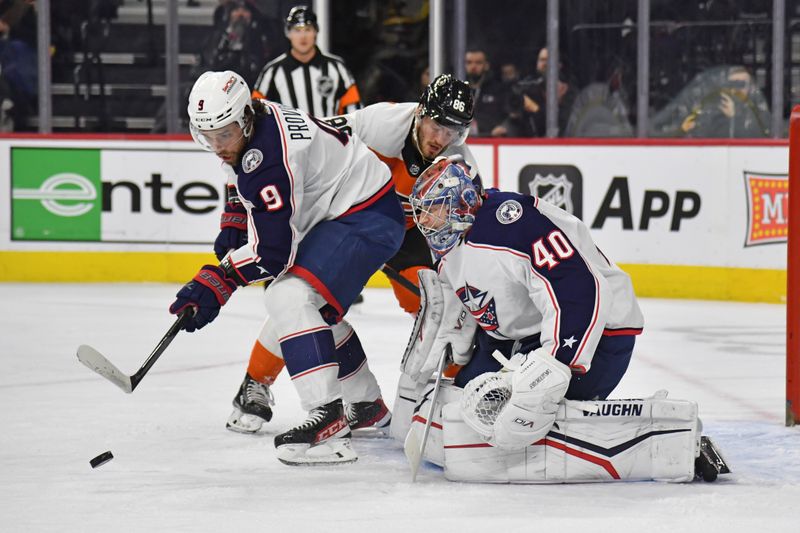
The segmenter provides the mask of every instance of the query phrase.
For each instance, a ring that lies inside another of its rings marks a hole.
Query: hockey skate
[[[305,465],[324,465],[350,463],[357,460],[357,456],[351,447],[351,433],[344,412],[341,398],[327,404],[311,410],[306,421],[282,434],[276,436],[274,442],[278,459],[285,464],[294,466]]]
[[[374,401],[356,402],[347,404],[345,411],[347,422],[351,430],[354,437],[388,437],[392,415],[382,399],[380,397]]]
[[[702,479],[707,482],[712,482],[716,480],[719,474],[727,474],[731,472],[723,456],[710,437],[702,436],[700,442],[700,452],[695,461],[695,478]]]
[[[226,424],[226,428],[232,431],[243,433],[255,433],[261,429],[262,425],[272,419],[272,411],[271,407],[275,402],[269,386],[255,381],[247,373],[233,401],[234,409]]]

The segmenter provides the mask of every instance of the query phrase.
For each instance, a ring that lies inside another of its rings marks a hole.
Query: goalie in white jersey
[[[605,399],[618,383],[628,366],[636,336],[642,332],[643,320],[629,277],[604,255],[592,240],[588,230],[580,220],[566,212],[537,198],[516,193],[490,190],[484,198],[471,185],[465,164],[444,158],[430,168],[418,181],[412,193],[416,221],[435,254],[441,257],[438,268],[441,283],[454,292],[481,328],[475,353],[456,376],[455,384],[462,386],[481,373],[500,370],[501,366],[491,355],[497,348],[507,357],[536,350],[553,358],[571,375],[565,397],[578,400]]]
[[[457,480],[533,482],[593,481],[631,479],[693,480],[696,460],[702,450],[695,403],[666,399],[665,394],[638,400],[605,401],[626,372],[643,320],[629,277],[604,255],[591,238],[588,228],[576,217],[540,199],[518,193],[489,190],[484,194],[476,188],[462,159],[450,156],[436,162],[418,178],[410,197],[415,221],[439,260],[438,273],[421,271],[422,307],[402,363],[403,374],[423,385],[448,353],[462,367],[452,383],[441,387],[444,408],[422,409],[423,404],[436,403],[437,391],[424,393],[410,417],[396,405],[392,433],[402,438],[395,429],[407,421],[414,429],[432,412],[434,444],[427,458],[444,466],[446,478]],[[728,472],[722,461],[705,463],[712,475]],[[408,437],[406,449],[414,469],[415,440]]]
[[[179,292],[169,311],[177,314],[190,307],[195,311],[184,327],[191,332],[211,322],[238,286],[274,280],[265,293],[267,309],[275,336],[268,349],[283,358],[309,417],[306,422],[274,438],[279,460],[289,464],[354,461],[356,457],[349,444],[350,433],[342,401],[357,402],[381,396],[378,384],[369,370],[358,337],[343,317],[374,271],[397,252],[404,234],[402,209],[395,197],[389,170],[358,138],[350,137],[302,112],[267,101],[251,100],[249,88],[239,75],[229,71],[204,73],[196,82],[189,97],[190,130],[197,143],[221,157],[241,206],[223,215],[223,223],[246,226],[247,241],[232,250],[218,265],[206,265]],[[270,417],[268,388],[246,376],[239,394],[263,397],[264,416]]]

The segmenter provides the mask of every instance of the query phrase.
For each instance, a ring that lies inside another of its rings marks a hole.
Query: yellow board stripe
[[[217,262],[213,254],[148,252],[42,252],[0,251],[0,282],[166,282],[183,283],[192,277],[203,264],[213,264]],[[786,270],[776,270],[693,266],[653,265],[620,265],[632,278],[637,295],[644,297],[706,299],[777,303],[785,303],[786,289]],[[368,287],[390,287],[388,280],[382,273],[375,273],[368,283]]]
[[[167,282],[184,283],[193,277],[202,265],[219,263],[212,253],[118,252],[32,252],[0,251],[0,282]],[[382,273],[377,273],[370,278],[369,287],[390,287],[388,280]]]

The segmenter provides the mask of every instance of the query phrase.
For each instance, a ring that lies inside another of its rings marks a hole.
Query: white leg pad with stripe
[[[503,483],[562,483],[652,480],[675,482],[689,482],[695,478],[695,459],[699,453],[700,429],[696,402],[656,398],[578,402],[565,400],[560,403],[555,425],[545,438],[520,450],[502,450],[489,444],[463,421],[458,401],[445,405],[443,411],[443,459],[445,476],[448,480]]]

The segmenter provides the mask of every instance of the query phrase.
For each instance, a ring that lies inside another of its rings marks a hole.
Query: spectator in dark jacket
[[[470,132],[472,136],[490,136],[495,135],[495,128],[505,119],[505,106],[506,98],[504,85],[494,77],[486,52],[480,48],[470,48],[465,55],[465,69],[467,80],[474,93],[475,113]]]

